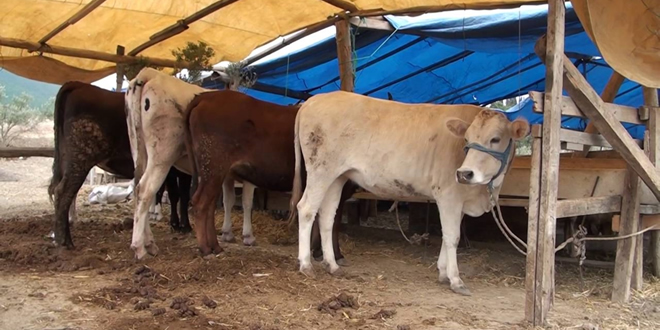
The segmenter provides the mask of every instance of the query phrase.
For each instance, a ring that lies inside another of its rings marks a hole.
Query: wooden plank
[[[49,45],[45,46],[39,43],[18,39],[0,37],[0,46],[5,46],[15,48],[24,49],[32,52],[37,51],[51,54],[104,61],[113,63],[130,64],[145,60],[151,64],[161,67],[176,67],[185,68],[191,65],[187,62],[177,63],[175,60],[146,57],[121,56],[115,54],[82,49]]]
[[[660,226],[660,214],[654,214],[652,215],[644,215],[640,216],[641,220],[641,226],[638,227],[638,230],[643,230],[655,226]],[[613,232],[618,232],[621,230],[621,223],[619,215],[613,215],[611,226]],[[651,232],[656,232],[659,230],[654,230]]]
[[[598,130],[622,156],[622,157],[641,178],[646,184],[655,196],[660,200],[660,175],[654,165],[646,156],[642,150],[635,142],[623,126],[612,113],[608,112],[603,106],[603,102],[573,64],[565,58],[564,65],[565,89],[579,107],[591,119]]]
[[[603,102],[609,103],[613,103],[623,82],[625,79],[621,74],[614,70],[611,76],[601,95]],[[589,122],[586,127],[584,131],[585,133],[594,134],[598,134],[597,130],[594,125],[593,122]],[[590,150],[590,146],[585,145],[582,151],[574,154],[577,157],[586,157]]]
[[[587,215],[607,213],[620,212],[621,210],[622,196],[607,196],[605,197],[590,197],[578,199],[562,200],[557,201],[556,218],[564,218],[582,215]]]
[[[606,147],[610,148],[611,146],[603,136],[596,134],[591,134],[572,130],[566,129],[561,129],[560,132],[561,140],[564,141],[589,146],[593,146]]]
[[[542,143],[541,137],[534,135],[532,143],[532,151],[530,177],[529,192],[528,215],[527,255],[526,260],[526,269],[525,286],[526,290],[525,303],[525,312],[526,320],[531,323],[535,322],[536,291],[537,265],[537,258],[538,254],[537,249],[539,234],[539,199],[540,179]],[[540,125],[533,125],[538,128]]]
[[[659,105],[658,98],[657,89],[647,88],[643,88],[643,93],[645,104],[654,108],[649,110],[649,119],[647,123],[648,137],[649,137],[647,151],[648,149],[649,158],[656,167],[660,164],[660,113],[657,107]],[[660,231],[653,231],[651,234],[651,244],[649,252],[652,265],[651,270],[652,274],[657,277],[660,277]]]
[[[543,104],[544,109],[542,146],[538,217],[538,234],[537,238],[534,304],[533,326],[543,326],[546,322],[547,315],[554,302],[554,272],[556,212],[559,164],[562,93],[562,75],[565,58],[564,51],[565,5],[563,0],[549,0],[547,38],[544,51],[540,55],[546,67],[546,86]]]
[[[352,17],[348,20],[352,25],[360,28],[376,30],[387,31],[391,32],[394,31],[394,27],[385,19],[381,17]]]
[[[84,6],[84,7],[58,26],[38,41],[39,44],[44,44],[69,26],[74,24],[86,16],[99,6],[105,2],[105,0],[95,0]]]
[[[336,30],[336,41],[338,56],[339,69],[341,85],[340,88],[344,91],[354,91],[354,77],[352,57],[352,49],[350,33],[350,23],[346,18],[335,22]]]
[[[0,148],[0,158],[8,158],[31,157],[54,157],[54,148],[32,148],[28,147],[22,148],[6,147],[4,148]]]
[[[566,157],[561,157],[559,163],[559,169],[563,171],[566,170],[623,170],[626,168],[626,162],[622,159],[604,159],[594,158],[578,159]],[[531,157],[527,156],[520,156],[514,158],[511,169],[530,169],[531,165]]]
[[[613,286],[612,297],[612,301],[619,303],[626,303],[630,299],[635,239],[632,237],[616,241],[617,245]],[[639,204],[640,182],[639,178],[631,167],[627,172],[621,210],[621,229],[618,234],[622,236],[637,231],[638,220],[639,216]]]
[[[643,122],[639,119],[638,112],[636,108],[608,103],[603,103],[604,111],[608,112],[618,121],[636,124],[643,124]],[[562,96],[562,102],[561,107],[562,115],[571,117],[588,118],[587,116],[571,97]],[[541,92],[532,91],[528,93],[533,102],[534,102],[533,111],[539,113],[543,113],[544,111],[543,101],[545,93]],[[571,66],[572,62],[568,61]]]
[[[117,68],[116,77],[116,90],[117,92],[121,92],[122,87],[124,78],[125,67],[122,65],[117,65],[116,70]],[[117,55],[124,55],[125,51],[125,47],[118,45],[116,51]]]

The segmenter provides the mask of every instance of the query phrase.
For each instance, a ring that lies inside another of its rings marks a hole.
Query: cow
[[[497,198],[505,175],[515,154],[515,142],[528,134],[530,125],[523,118],[511,122],[503,113],[472,105],[407,104],[394,101],[383,100],[352,93],[339,91],[312,96],[303,104],[296,117],[295,132],[295,177],[290,207],[292,213],[297,211],[299,222],[299,272],[313,278],[314,273],[309,254],[309,240],[312,222],[318,212],[323,256],[323,264],[329,273],[334,274],[341,270],[333,258],[333,251],[329,237],[331,225],[344,183],[349,179],[364,189],[382,198],[395,200],[410,197],[418,197],[435,200],[439,210],[443,234],[443,242],[437,263],[440,283],[449,280],[451,290],[458,294],[467,295],[471,294],[459,276],[456,253],[463,213],[475,217],[491,210]],[[301,163],[303,159],[307,170],[306,187],[302,192],[301,175]]]
[[[202,254],[217,253],[221,251],[215,232],[215,226],[213,214],[217,200],[222,188],[225,213],[221,240],[232,241],[231,209],[235,201],[234,188],[235,181],[242,182],[244,187],[243,198],[244,223],[243,230],[244,244],[251,245],[254,239],[251,226],[251,215],[254,186],[273,191],[288,192],[292,190],[294,171],[294,123],[299,106],[283,106],[259,100],[245,94],[230,90],[223,90],[200,94],[193,99],[187,108],[186,139],[187,154],[191,155],[193,174],[194,181],[198,183],[192,201],[192,211],[199,248]],[[340,251],[337,234],[341,218],[341,210],[335,218],[333,229],[333,240],[334,254],[338,263],[347,264]],[[321,254],[319,234],[316,229],[313,244],[315,258]],[[355,192],[355,187],[348,183],[344,190],[341,204]]]
[[[47,191],[55,208],[54,235],[55,243],[70,248],[75,248],[70,233],[70,220],[75,221],[75,198],[87,175],[93,166],[97,166],[106,171],[128,179],[133,178],[134,168],[126,123],[126,115],[124,110],[123,93],[111,92],[86,83],[71,81],[62,85],[56,97],[54,113],[54,156],[51,181]],[[181,180],[182,205],[188,206],[189,185],[185,186],[185,177],[172,173]],[[171,196],[178,196],[176,186],[168,186],[168,190],[173,206],[171,221],[178,218],[174,201]],[[190,230],[187,207],[181,207],[181,227]]]

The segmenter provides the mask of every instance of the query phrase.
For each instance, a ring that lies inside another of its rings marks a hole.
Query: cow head
[[[529,131],[529,124],[525,119],[519,118],[512,122],[501,112],[490,110],[482,110],[475,118],[471,124],[457,118],[453,118],[447,121],[447,126],[452,134],[465,139],[465,148],[466,156],[462,164],[456,171],[456,179],[459,184],[488,184],[490,188],[501,185],[506,168],[515,153],[515,142],[525,137]]]

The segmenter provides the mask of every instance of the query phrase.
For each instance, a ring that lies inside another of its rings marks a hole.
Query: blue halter
[[[499,169],[495,176],[494,175],[488,184],[488,189],[492,192],[493,188],[494,180],[498,177],[504,172],[511,150],[512,142],[511,138],[507,147],[503,152],[496,151],[485,147],[477,143],[469,143],[464,147],[464,151],[467,155],[468,149],[474,149],[488,154],[499,160],[501,164]]]

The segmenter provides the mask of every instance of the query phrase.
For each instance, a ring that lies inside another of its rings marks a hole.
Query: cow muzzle
[[[475,176],[473,171],[468,169],[458,169],[456,172],[456,178],[458,183],[465,184],[471,184],[473,181]]]

